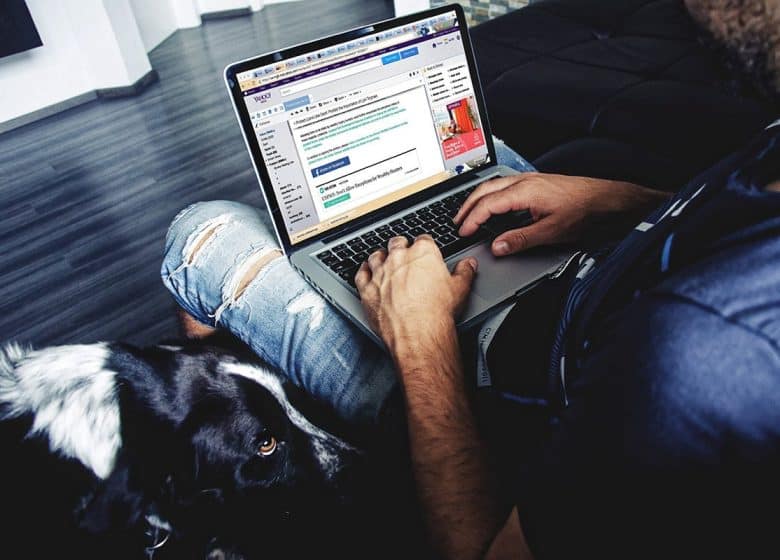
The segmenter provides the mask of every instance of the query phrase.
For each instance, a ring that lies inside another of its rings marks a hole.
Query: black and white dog
[[[0,440],[4,446],[1,463],[4,549],[12,546],[28,557],[132,558],[207,557],[224,542],[243,550],[247,546],[264,557],[290,556],[295,540],[318,539],[312,527],[323,529],[334,507],[345,494],[350,468],[360,455],[354,447],[310,421],[297,403],[297,396],[279,375],[250,356],[188,343],[180,347],[162,345],[143,349],[121,344],[72,345],[33,350],[10,344],[0,350]]]

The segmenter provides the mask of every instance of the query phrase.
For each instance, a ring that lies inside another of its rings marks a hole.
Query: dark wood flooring
[[[142,345],[177,335],[174,303],[161,283],[159,273],[164,236],[169,222],[182,207],[197,200],[232,199],[263,207],[262,198],[220,74],[228,62],[392,16],[392,3],[388,0],[306,0],[270,6],[251,16],[207,21],[199,28],[177,31],[149,55],[161,79],[135,98],[94,101],[0,136],[0,341],[16,340],[38,346],[54,344],[122,339]]]

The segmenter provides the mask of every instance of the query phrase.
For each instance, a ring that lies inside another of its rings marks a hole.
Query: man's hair
[[[780,0],[684,0],[693,19],[706,31],[710,38],[723,48],[729,58],[750,81],[765,95],[776,103],[780,103]]]

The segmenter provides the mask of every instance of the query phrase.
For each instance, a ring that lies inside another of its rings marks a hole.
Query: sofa
[[[677,190],[685,181],[734,150],[776,118],[779,109],[736,70],[692,20],[682,0],[542,0],[472,28],[472,39],[493,133],[534,163],[540,171],[625,180],[664,190]]]

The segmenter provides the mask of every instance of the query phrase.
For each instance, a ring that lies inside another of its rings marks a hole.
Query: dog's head
[[[343,493],[349,465],[356,459],[357,451],[344,441],[311,422],[295,405],[294,388],[269,369],[256,365],[222,360],[217,367],[217,375],[205,380],[200,387],[187,387],[192,403],[185,418],[179,425],[176,436],[190,450],[181,454],[192,463],[178,466],[172,474],[173,488],[179,502],[185,502],[204,494],[219,494],[220,500],[261,497],[267,505],[274,504],[284,516],[293,513],[298,500],[312,501],[324,496],[337,497]]]
[[[162,515],[176,527],[208,525],[213,532],[217,525],[229,525],[231,530],[243,523],[260,523],[291,526],[317,516],[318,512],[336,507],[349,495],[350,467],[360,458],[357,450],[343,440],[310,421],[301,409],[301,392],[271,369],[259,364],[238,361],[229,356],[217,354],[204,359],[202,355],[178,356],[182,380],[176,382],[176,408],[181,412],[173,438],[175,446],[169,462],[172,467],[165,477],[160,507]],[[192,375],[197,369],[204,373]]]
[[[232,539],[235,534],[254,534],[263,527],[287,531],[312,523],[326,511],[336,511],[349,494],[350,467],[360,459],[357,449],[308,419],[299,406],[301,394],[278,374],[265,366],[236,360],[231,356],[213,352],[173,352],[144,360],[156,362],[156,374],[165,377],[162,387],[127,388],[126,409],[137,412],[143,406],[144,412],[123,418],[123,449],[116,469],[89,505],[84,519],[88,527],[99,534],[119,504],[127,504],[130,496],[138,496],[129,508],[141,512],[128,522],[138,522],[151,511],[185,539],[195,535]],[[89,527],[91,519],[99,522]]]

